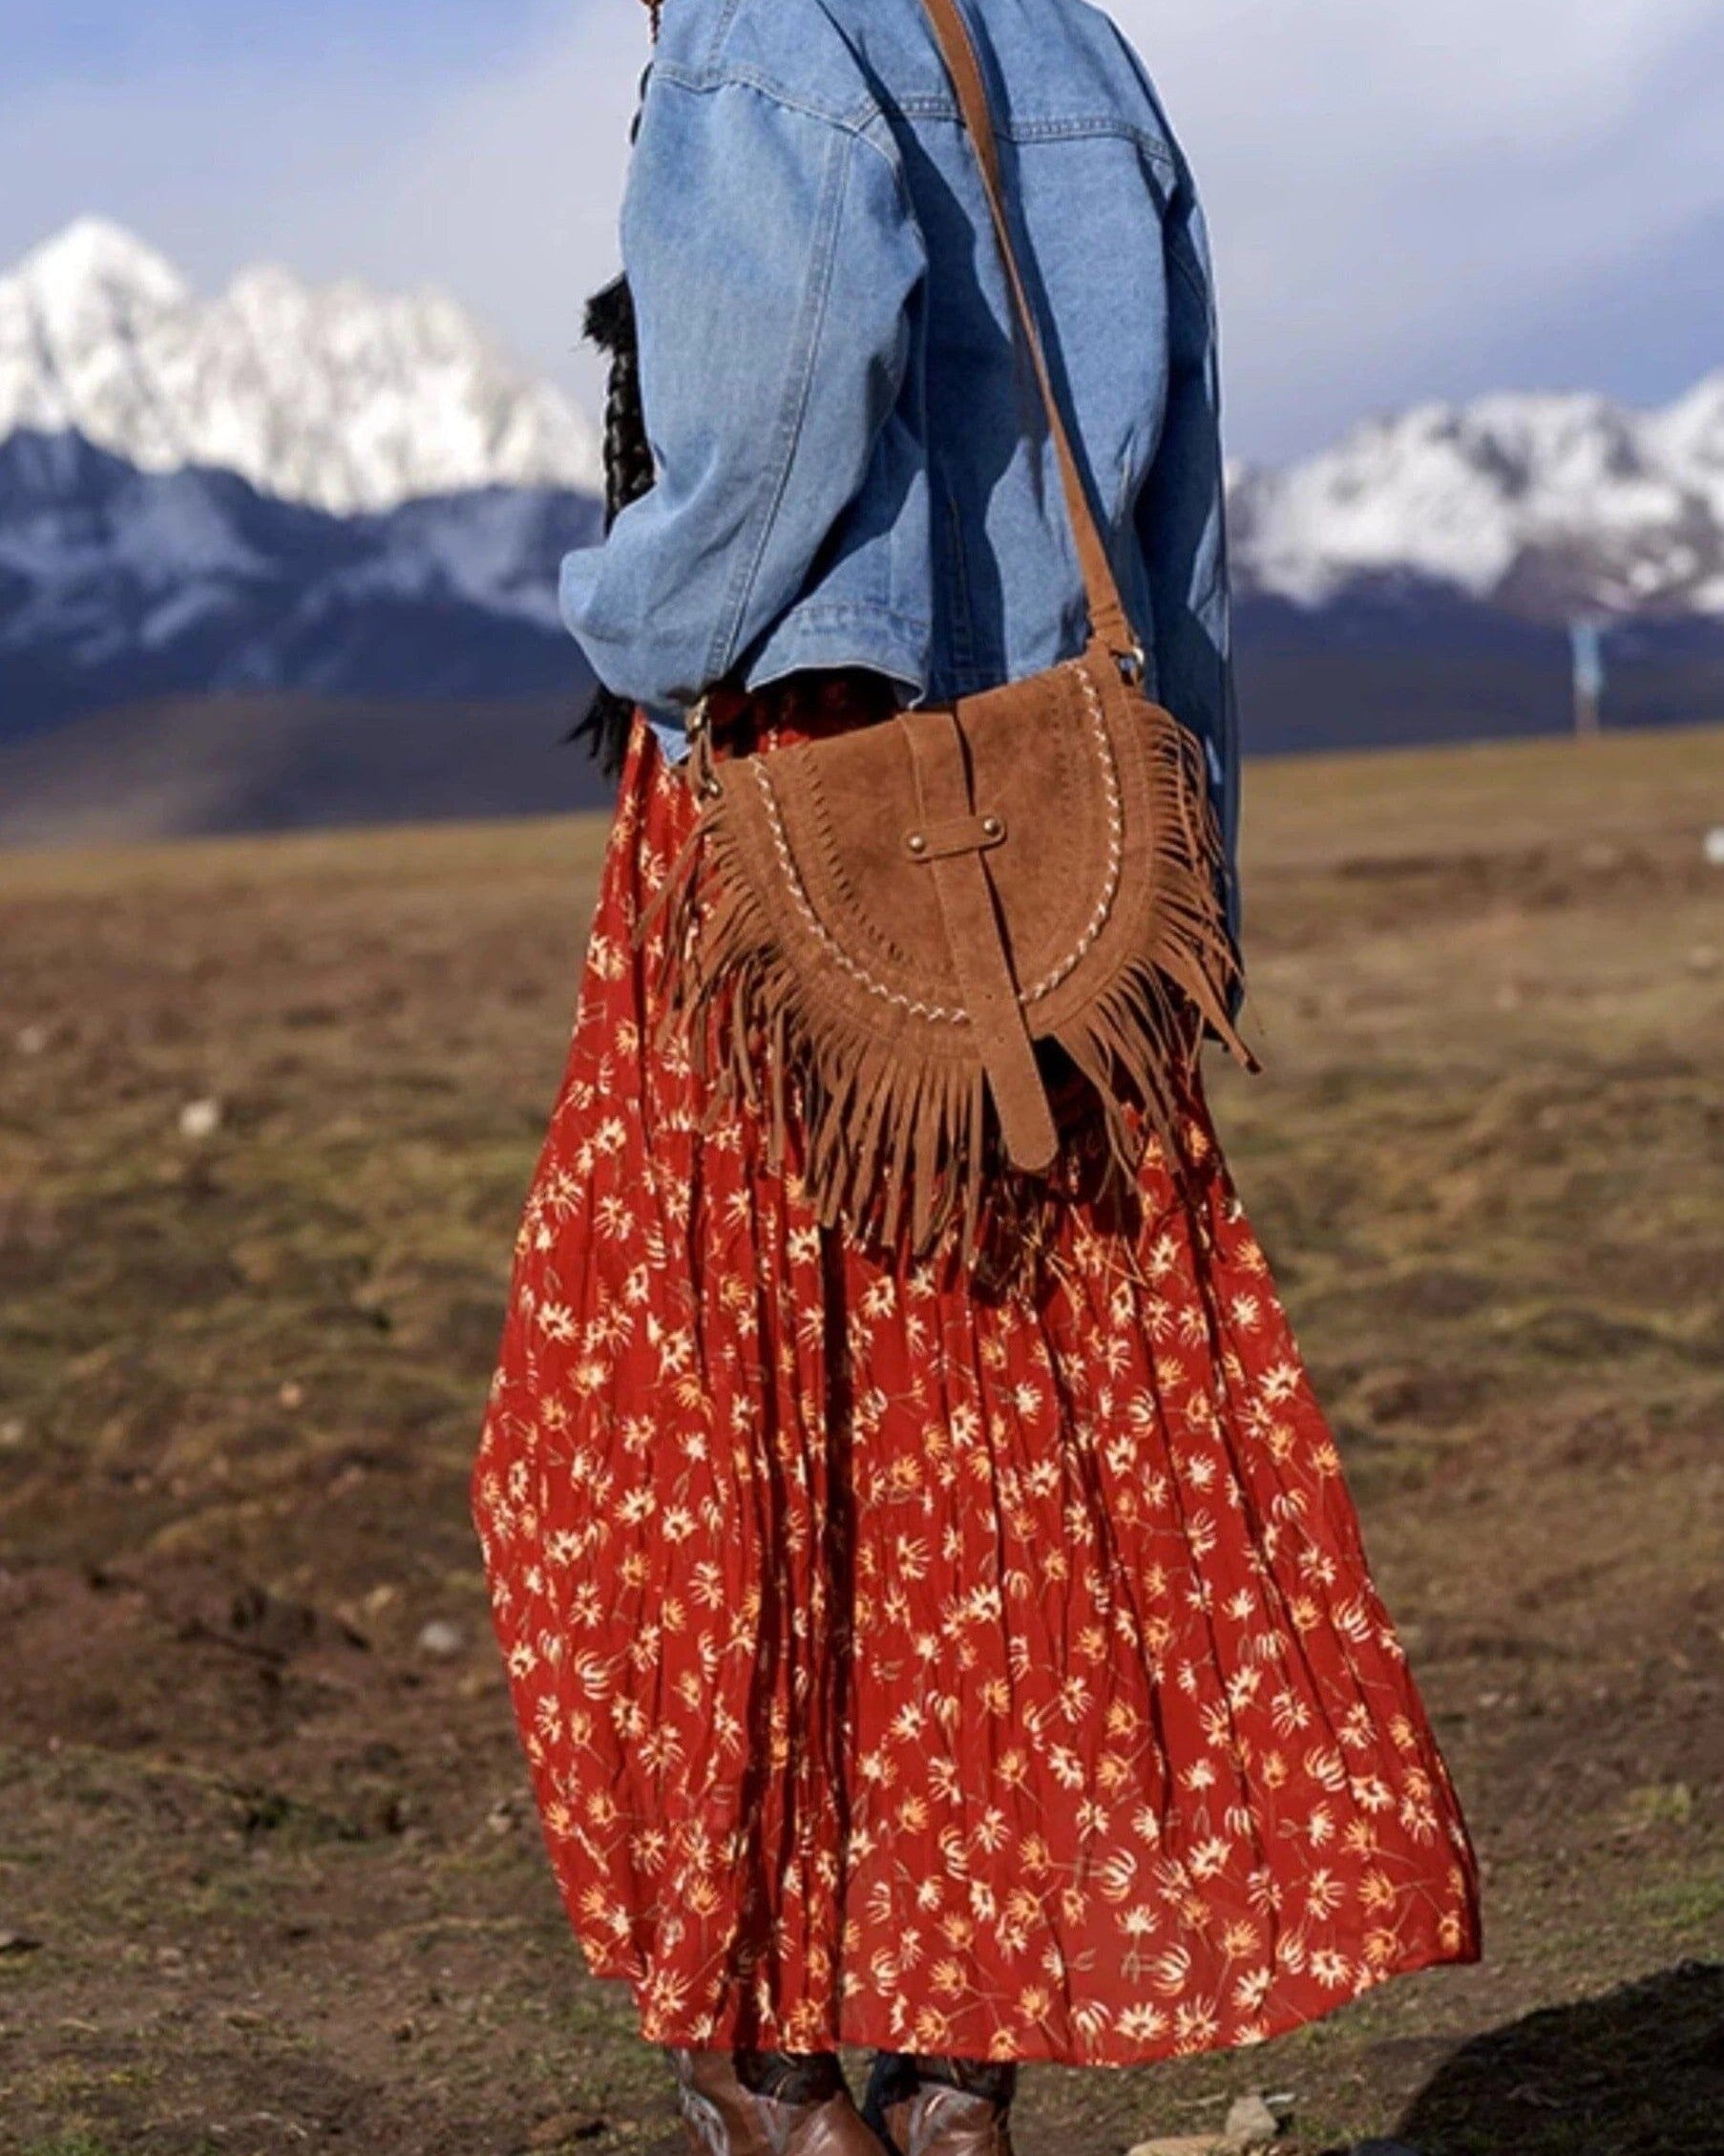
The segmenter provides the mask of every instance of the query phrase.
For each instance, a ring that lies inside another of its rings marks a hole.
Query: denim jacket
[[[1083,648],[1085,600],[1045,418],[1014,335],[1006,285],[973,154],[920,0],[666,0],[625,194],[620,239],[638,316],[643,406],[658,476],[599,545],[572,552],[562,564],[561,613],[601,681],[644,708],[672,757],[685,752],[681,711],[726,676],[754,687],[804,667],[862,666],[894,678],[905,705],[945,701],[1049,667]],[[1106,15],[1079,0],[965,0],[993,97],[1022,259],[1052,370],[1125,601],[1149,658],[1148,689],[1201,738],[1227,845],[1230,917],[1236,927],[1237,739],[1230,659],[1215,320],[1207,240],[1190,176],[1145,68]]]

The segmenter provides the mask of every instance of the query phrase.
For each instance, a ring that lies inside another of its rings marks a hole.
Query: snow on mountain
[[[557,566],[564,552],[599,537],[598,454],[590,428],[561,392],[511,369],[448,299],[378,296],[352,283],[314,290],[280,267],[247,269],[218,300],[200,298],[169,262],[114,224],[85,219],[0,276],[0,748],[107,705],[232,692],[401,699],[584,695],[591,681],[557,613]],[[1509,732],[1567,723],[1568,650],[1558,624],[1583,609],[1636,625],[1616,636],[1615,716],[1666,724],[1717,708],[1724,677],[1724,370],[1660,411],[1636,412],[1597,395],[1503,393],[1371,419],[1318,454],[1282,470],[1230,467],[1230,534],[1245,687],[1258,747]]]
[[[599,491],[599,454],[590,425],[559,391],[510,369],[464,312],[440,295],[381,296],[353,282],[314,289],[278,266],[247,269],[215,301],[199,298],[170,263],[112,222],[84,218],[38,248],[0,283],[0,441],[22,430],[77,433],[147,473],[196,467],[231,471],[279,499],[348,516],[488,489]],[[1231,550],[1240,591],[1318,606],[1377,583],[1436,583],[1536,622],[1591,609],[1612,615],[1724,617],[1724,370],[1661,411],[1638,412],[1588,393],[1495,393],[1461,406],[1435,403],[1364,422],[1324,452],[1282,470],[1234,467],[1230,490]],[[494,497],[486,508],[440,513],[437,539],[452,591],[470,573],[550,624],[545,562]],[[526,540],[518,568],[501,558]]]
[[[1664,410],[1639,412],[1592,394],[1496,393],[1462,406],[1433,403],[1360,424],[1333,448],[1281,471],[1241,468],[1232,474],[1230,529],[1233,557],[1243,588],[1319,605],[1362,581],[1408,576],[1432,579],[1536,619],[1593,608],[1608,614],[1724,614],[1724,373],[1722,370]]]
[[[312,288],[280,266],[247,269],[217,300],[201,300],[168,261],[116,224],[85,217],[32,251],[0,284],[0,440],[17,431],[75,432],[147,472],[211,466],[238,473],[263,493],[339,514],[385,510],[414,497],[499,485],[595,492],[599,484],[598,446],[588,422],[558,390],[512,370],[460,307],[440,294],[381,295],[353,281]]]
[[[0,744],[84,709],[158,695],[257,690],[408,698],[584,692],[586,671],[556,611],[556,570],[562,554],[598,537],[598,503],[564,488],[501,487],[414,498],[387,510],[342,516],[261,492],[234,472],[191,467],[149,473],[74,434],[17,431],[0,442]]]
[[[1651,417],[1649,426],[1655,453],[1688,476],[1689,483],[1706,494],[1713,518],[1724,526],[1724,369],[1708,376],[1674,403]]]

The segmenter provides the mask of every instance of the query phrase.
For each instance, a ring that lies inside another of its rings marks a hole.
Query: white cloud
[[[1249,125],[1279,114],[1296,126],[1316,121],[1347,139],[1391,138],[1409,127],[1420,138],[1483,150],[1502,143],[1547,142],[1605,124],[1687,34],[1719,19],[1716,0],[1444,0],[1441,6],[1360,0],[1213,0],[1203,10],[1169,5],[1167,0],[1121,0],[1113,13],[1153,67],[1179,75],[1184,96],[1209,119]]]
[[[325,247],[342,236],[369,261],[403,260],[419,275],[440,277],[508,333],[510,344],[567,379],[592,386],[594,363],[579,356],[580,316],[583,300],[618,264],[616,226],[640,74],[648,52],[644,11],[635,0],[588,0],[569,28],[494,78],[442,97],[431,122],[414,134],[372,149],[362,191],[347,183],[301,205],[300,215],[319,230]]]
[[[0,103],[0,264],[85,210],[112,217],[170,255],[207,289],[260,255],[277,256],[313,278],[358,274],[381,285],[439,284],[474,308],[517,354],[592,391],[596,377],[578,353],[581,300],[616,264],[615,229],[638,77],[648,50],[644,11],[634,0],[585,0],[558,28],[484,78],[467,82],[380,75],[376,69],[297,74],[280,61],[254,69],[238,50],[124,83],[54,84]]]
[[[1588,381],[1592,357],[1572,340],[1539,345],[1541,308],[1574,321],[1573,298],[1724,207],[1724,0],[1118,0],[1116,13],[1149,63],[1197,168],[1218,250],[1231,433],[1237,448],[1274,454],[1309,445],[1366,406],[1467,388],[1511,317],[1552,381]],[[14,96],[0,113],[0,260],[85,207],[123,219],[208,282],[263,251],[315,275],[353,270],[383,283],[439,282],[479,310],[517,352],[592,395],[597,374],[578,351],[579,302],[615,264],[615,220],[645,28],[637,0],[577,0],[567,16],[480,81],[404,84],[378,72],[295,77],[242,59],[94,92]]]
[[[1249,447],[1294,448],[1341,424],[1361,407],[1473,387],[1474,353],[1499,345],[1504,321],[1535,322],[1588,282],[1604,285],[1638,255],[1671,243],[1724,204],[1724,3],[1703,0],[1434,0],[1417,7],[1368,0],[1220,0],[1198,10],[1161,0],[1122,0],[1115,13],[1149,63],[1197,170],[1216,244],[1232,423]],[[1590,354],[1566,341],[1543,360],[1552,382],[1587,383]]]

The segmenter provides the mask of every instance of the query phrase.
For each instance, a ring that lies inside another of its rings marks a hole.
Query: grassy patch
[[[327,2140],[399,2156],[501,2156],[577,2111],[603,2122],[579,2146],[658,2150],[675,2138],[662,2059],[639,2041],[627,1993],[586,1978],[551,1889],[489,1633],[466,1493],[518,1210],[560,1073],[602,824],[587,820],[0,859],[0,1925],[42,1938],[40,1951],[0,1955],[7,2145],[36,2156],[283,2156]],[[1706,2145],[1697,2082],[1682,2046],[1713,1999],[1681,1966],[1724,1961],[1724,1191],[1716,1072],[1724,1067],[1724,878],[1700,861],[1699,831],[1724,819],[1724,734],[1693,734],[1255,766],[1248,775],[1248,917],[1262,1079],[1216,1071],[1217,1120],[1339,1436],[1376,1570],[1441,1733],[1487,1868],[1485,1964],[1398,1983],[1264,2050],[1117,2075],[1028,2074],[1017,2131],[1022,2156],[1202,2129],[1249,2087],[1294,2090],[1293,2156],[1396,2130],[1430,2156],[1658,2156]],[[430,1619],[455,1626],[453,1655],[419,1651]]]

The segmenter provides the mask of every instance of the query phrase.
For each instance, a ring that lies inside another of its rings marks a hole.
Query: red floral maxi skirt
[[[590,1970],[632,1985],[642,2037],[661,2043],[815,2050],[846,2043],[976,2057],[1120,2065],[1270,2038],[1407,1970],[1479,1955],[1476,1871],[1464,1824],[1398,1641],[1373,1585],[1335,1447],[1197,1095],[1185,1110],[1186,1195],[1152,1147],[1129,1236],[1063,1201],[1036,1279],[991,1297],[935,1268],[891,1267],[817,1224],[791,1173],[772,1173],[746,1105],[702,1128],[707,1102],[679,1046],[654,1047],[654,968],[631,932],[693,825],[693,800],[638,719],[605,862],[566,1072],[520,1227],[505,1336],[473,1477],[474,1508],[515,1710],[555,1871]]]

